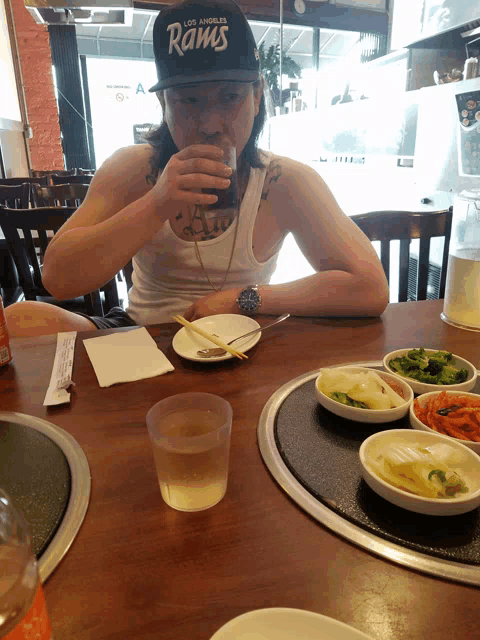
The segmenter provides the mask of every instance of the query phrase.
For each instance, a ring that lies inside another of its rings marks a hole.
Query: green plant
[[[262,72],[274,98],[275,104],[279,105],[279,86],[280,64],[280,44],[270,45],[266,51],[264,42],[258,48]],[[302,69],[293,59],[284,52],[282,58],[282,73],[291,78],[301,78]]]

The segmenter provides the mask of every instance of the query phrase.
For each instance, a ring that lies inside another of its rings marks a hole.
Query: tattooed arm
[[[388,301],[388,287],[382,266],[370,242],[353,221],[342,212],[328,187],[315,171],[300,163],[284,158],[267,175],[262,198],[270,201],[273,215],[277,218],[278,226],[286,232],[292,232],[300,248],[317,273],[290,283],[271,285],[260,285],[259,290],[262,299],[261,313],[276,314],[288,311],[293,314],[312,316],[376,316],[382,313]],[[239,313],[235,302],[240,289],[215,293],[198,301],[187,310],[185,317],[189,319],[217,313]]]
[[[173,213],[184,205],[212,204],[216,197],[202,192],[202,188],[227,188],[230,182],[228,176],[232,171],[221,162],[222,150],[211,145],[192,145],[173,155],[153,187],[148,184],[150,170],[149,163],[151,148],[148,144],[119,150],[96,172],[85,200],[75,213],[62,227],[50,243],[46,253],[43,274],[44,285],[58,300],[82,295],[103,285],[113,277],[158,230]]]
[[[349,315],[381,315],[388,302],[388,284],[379,259],[369,240],[351,219],[343,213],[330,190],[321,177],[312,169],[292,160],[282,159],[282,172],[271,191],[273,210],[279,215],[287,229],[292,232],[299,247],[317,273],[291,283],[263,287],[263,312],[276,313],[287,309],[302,315],[344,316]]]

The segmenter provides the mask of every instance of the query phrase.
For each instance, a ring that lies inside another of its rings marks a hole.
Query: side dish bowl
[[[383,423],[395,421],[407,415],[409,408],[414,396],[412,389],[406,382],[397,376],[386,372],[359,366],[346,366],[340,368],[350,373],[375,371],[382,379],[386,383],[392,383],[394,386],[394,390],[401,389],[402,395],[405,401],[401,406],[389,409],[367,409],[354,407],[343,404],[334,400],[321,391],[320,387],[322,379],[322,373],[319,374],[315,382],[315,389],[318,402],[326,409],[339,416],[353,421],[365,423]]]
[[[415,405],[413,402],[410,407],[410,424],[414,429],[434,433],[443,433],[430,427],[417,417],[415,410]],[[480,455],[480,442],[465,439],[453,436],[446,433],[442,434],[450,440],[458,442],[466,446]],[[443,391],[436,391],[434,392],[426,393],[419,396],[415,400],[422,409],[433,399],[437,398]],[[449,398],[453,398],[462,396],[469,398],[480,403],[480,395],[472,393],[446,390],[445,392]]]
[[[468,373],[468,377],[464,382],[455,384],[431,384],[418,381],[405,375],[405,376],[393,371],[389,365],[390,360],[404,355],[413,349],[418,349],[421,347],[411,347],[394,351],[386,355],[383,360],[383,366],[385,370],[398,378],[407,382],[411,387],[416,395],[440,390],[450,390],[469,391],[475,386],[477,379],[477,371],[473,364],[457,355],[453,354],[454,360],[452,363],[458,369],[466,369]],[[440,350],[434,349],[429,349],[425,348],[426,355],[430,355],[435,353]]]
[[[365,440],[360,447],[359,453],[363,478],[370,488],[386,500],[402,508],[418,513],[437,516],[448,515],[456,515],[468,512],[480,506],[480,458],[470,449],[450,438],[433,432],[426,432],[407,429],[395,429],[376,433]],[[446,443],[456,450],[459,460],[455,466],[461,473],[469,488],[469,492],[454,498],[426,498],[395,487],[381,478],[372,465],[371,461],[381,456],[386,447],[392,444],[409,445],[415,445],[426,447],[440,442]]]

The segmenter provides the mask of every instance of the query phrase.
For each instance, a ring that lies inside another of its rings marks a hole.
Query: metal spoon
[[[271,327],[287,319],[290,315],[289,313],[285,313],[273,321],[262,326],[234,339],[227,343],[229,346],[235,342],[239,340],[247,337],[257,333]],[[224,349],[220,348],[208,348],[206,349],[198,350],[197,353],[198,356],[208,358],[208,357],[221,356],[227,353]]]

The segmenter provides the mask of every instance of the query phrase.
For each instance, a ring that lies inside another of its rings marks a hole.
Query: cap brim
[[[200,74],[197,72],[195,75],[187,76],[183,74],[169,78],[159,82],[149,89],[149,92],[155,92],[169,88],[219,81],[244,83],[248,83],[257,81],[260,74],[258,70],[224,70]]]

